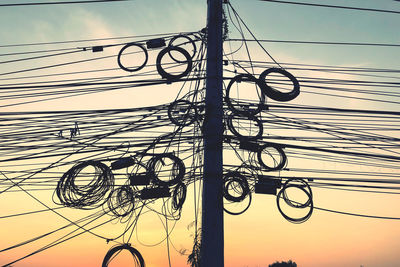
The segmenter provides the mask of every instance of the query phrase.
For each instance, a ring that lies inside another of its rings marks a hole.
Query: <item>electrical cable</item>
[[[288,1],[274,0],[257,0],[260,1],[269,2],[286,4],[299,5],[309,6],[318,7],[334,8],[339,9],[345,9],[361,11],[365,11],[378,12],[385,13],[400,14],[400,11],[390,10],[386,10],[370,8],[351,7],[347,6],[332,5],[320,4],[313,3],[299,2]]]

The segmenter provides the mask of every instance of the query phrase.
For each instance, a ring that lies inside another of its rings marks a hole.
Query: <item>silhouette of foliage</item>
[[[192,249],[191,255],[190,253],[188,257],[187,263],[189,263],[191,267],[198,267],[200,266],[201,258],[200,252],[201,244],[201,235],[197,233],[194,239],[193,251]]]
[[[283,262],[285,261],[279,262],[278,261],[274,263],[269,265],[269,267],[297,267],[297,264],[296,263],[291,261],[290,259],[288,262]]]

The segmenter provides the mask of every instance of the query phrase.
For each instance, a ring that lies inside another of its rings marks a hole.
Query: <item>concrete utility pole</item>
[[[222,191],[223,187],[222,172],[223,159],[222,154],[223,130],[223,115],[222,72],[222,45],[223,41],[222,32],[222,0],[208,0],[207,34],[207,74],[206,87],[204,131],[204,174],[203,185],[202,208],[202,224],[201,247],[201,267],[220,267],[224,266],[224,241],[223,208],[223,196]]]

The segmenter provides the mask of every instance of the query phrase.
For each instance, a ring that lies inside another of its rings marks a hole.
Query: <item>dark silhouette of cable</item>
[[[236,41],[257,42],[264,42],[279,43],[300,44],[305,44],[326,45],[337,45],[358,46],[365,46],[386,47],[400,47],[400,44],[379,43],[373,43],[353,42],[339,42],[319,41],[311,41],[291,40],[276,40],[258,39],[257,41],[252,39],[227,39],[227,41]]]
[[[400,14],[400,11],[388,10],[377,9],[369,8],[352,7],[346,6],[333,5],[319,4],[314,3],[298,2],[289,1],[271,0],[260,0],[258,1],[270,2],[286,4],[299,5],[309,6],[318,7],[334,8],[341,9],[347,9],[352,10],[365,11],[378,12],[387,13]]]
[[[53,45],[72,43],[90,42],[101,41],[112,40],[131,39],[138,38],[157,37],[162,36],[167,37],[171,37],[175,36],[179,34],[190,34],[194,32],[189,32],[183,33],[177,32],[175,33],[151,34],[144,35],[140,35],[126,36],[120,37],[98,38],[90,39],[68,40],[64,41],[44,42],[30,43],[14,44],[0,45],[0,48],[12,47],[31,46]],[[124,1],[130,1],[128,0],[121,0]]]
[[[57,5],[76,4],[95,3],[99,3],[106,2],[111,3],[109,2],[114,2],[133,1],[131,0],[84,0],[80,1],[65,1],[45,2],[35,2],[7,4],[0,4],[0,7],[22,6],[28,6],[47,5]]]
[[[49,54],[40,56],[25,58],[16,59],[4,61],[1,61],[0,64],[12,63],[24,61],[31,60],[41,59],[46,58],[58,56],[65,55],[74,54],[78,52],[82,52],[84,50],[79,50],[75,51],[71,51],[59,53],[53,54]]]
[[[372,215],[362,214],[347,212],[340,211],[329,209],[317,207],[314,206],[315,209],[328,212],[344,215],[354,216],[359,217],[376,219],[395,220],[400,220],[400,217],[394,217],[382,216]]]
[[[20,213],[15,214],[7,215],[0,216],[0,219],[3,219],[8,218],[21,216],[34,214],[39,213],[51,211],[51,209],[43,209],[41,210],[37,210],[28,212]],[[52,208],[52,210],[63,209],[66,207],[55,207],[57,208]]]
[[[12,56],[21,55],[32,54],[47,53],[54,52],[67,51],[76,50],[79,48],[62,48],[58,49],[49,49],[45,50],[27,51],[20,52],[4,53],[0,54],[0,56]]]
[[[280,67],[282,68],[282,67],[272,56],[262,45],[255,36],[249,28],[244,22],[242,18],[241,18],[237,12],[233,7],[230,2],[228,2],[229,6],[237,17],[238,18],[239,18],[242,23],[247,30],[251,35],[253,38],[259,45],[262,49],[274,62],[276,64]]]

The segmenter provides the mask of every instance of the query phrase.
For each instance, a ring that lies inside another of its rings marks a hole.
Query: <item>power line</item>
[[[50,2],[42,2],[24,3],[4,4],[0,4],[0,7],[23,6],[28,6],[47,5],[56,5],[73,4],[77,4],[94,3],[109,2],[113,2],[132,1],[130,0],[87,0],[85,1],[68,1],[62,2],[64,1]]]
[[[274,40],[268,39],[270,40],[262,39],[264,40],[257,39],[259,40],[249,39],[229,39],[226,41],[234,41],[259,42],[282,43],[303,44],[307,44],[326,45],[338,45],[359,46],[371,46],[392,47],[400,47],[400,44],[379,43],[373,43],[353,42],[340,42],[320,41],[311,41],[291,40]]]
[[[160,36],[169,37],[174,36],[178,34],[189,34],[194,32],[176,32],[174,33],[155,34],[139,35],[128,36],[118,37],[98,38],[90,39],[70,40],[62,41],[46,42],[28,43],[16,44],[0,45],[0,48],[12,47],[29,46],[34,46],[51,45],[64,44],[71,43],[90,42],[99,41],[114,40],[127,39],[140,38],[155,37]],[[118,0],[121,1],[130,1],[128,0]]]
[[[395,220],[400,220],[400,217],[394,217],[382,216],[372,215],[360,214],[348,212],[339,211],[335,210],[327,209],[318,207],[314,207],[315,209],[328,212],[335,213],[343,215],[347,215],[359,217],[368,218],[378,219]]]
[[[173,226],[168,226],[170,219],[178,220],[180,216],[147,205],[148,201],[141,198],[139,189],[134,187],[134,192],[122,191],[122,202],[115,202],[115,208],[128,208],[124,202],[134,203],[134,207],[128,210],[129,218],[121,214],[111,214],[112,209],[108,204],[123,182],[130,189],[132,168],[139,168],[143,174],[152,173],[157,161],[165,168],[168,164],[153,155],[174,155],[186,163],[186,172],[181,179],[184,186],[193,184],[212,172],[201,172],[204,166],[202,145],[206,135],[216,129],[207,130],[205,126],[210,122],[210,112],[205,112],[204,93],[204,50],[199,49],[203,54],[191,59],[195,66],[189,76],[175,81],[153,76],[154,71],[140,72],[123,76],[106,76],[99,72],[116,69],[101,69],[27,76],[38,80],[3,85],[0,89],[0,100],[35,98],[32,102],[47,101],[46,97],[54,96],[59,98],[127,88],[175,82],[184,83],[173,103],[134,109],[102,110],[15,112],[0,112],[1,131],[0,161],[5,175],[10,175],[10,179],[1,180],[0,193],[20,192],[28,194],[32,192],[50,192],[59,187],[60,175],[79,180],[83,184],[91,181],[92,170],[86,170],[77,175],[76,163],[96,161],[108,166],[129,156],[137,165],[124,169],[113,169],[116,190],[109,184],[104,186],[103,190],[113,190],[93,206],[85,205],[89,209],[102,207],[97,216],[109,215],[113,217],[105,224],[117,218],[119,222],[128,224],[122,234],[123,242],[129,242],[143,207],[165,218],[164,227],[168,235],[157,244],[166,241],[168,247]],[[222,165],[222,178],[229,172],[235,171],[245,177],[248,194],[254,193],[258,175],[272,177],[280,182],[296,179],[308,180],[310,186],[323,187],[335,190],[350,190],[362,192],[398,194],[399,187],[391,186],[400,184],[398,150],[400,139],[395,137],[398,133],[399,111],[367,109],[361,110],[339,108],[341,103],[334,108],[324,107],[325,103],[313,102],[312,106],[300,105],[301,101],[288,104],[261,103],[238,94],[232,100],[249,106],[261,104],[255,121],[264,124],[265,134],[253,142],[258,146],[272,144],[286,155],[295,159],[295,163],[271,170],[262,168],[255,152],[239,146],[253,137],[237,134],[232,130],[253,132],[258,125],[240,118],[223,128],[222,147],[238,159],[236,163]],[[374,97],[394,100],[400,95],[393,90],[400,88],[400,84],[383,79],[363,80],[359,77],[343,78],[333,78],[309,77],[304,74],[298,77],[304,92],[317,93],[335,89],[331,96],[346,98],[343,92],[361,94],[374,94]],[[242,44],[243,50],[230,53],[233,70],[226,66],[226,72],[236,75],[240,72],[255,75],[261,70],[282,62],[253,61],[246,44]],[[339,67],[297,64],[288,64],[298,71],[316,70],[321,71],[346,71],[355,76],[367,72],[400,72],[395,70],[349,67]],[[94,228],[88,224],[83,225],[79,222],[78,229],[12,262],[18,261],[75,237]],[[94,72],[101,77],[50,80],[43,77]],[[172,179],[181,169],[175,166],[172,171],[164,169],[151,178],[155,181]],[[269,85],[279,91],[290,83],[282,77],[271,75]],[[50,211],[63,208],[49,206],[45,209],[5,215],[3,219]],[[347,165],[346,171],[330,170],[317,164],[324,162]],[[228,103],[222,103],[222,117],[227,121],[236,110],[226,108]],[[237,29],[244,38],[243,27],[250,31],[234,10]],[[80,60],[42,67],[49,68],[86,62]],[[194,188],[195,215],[198,202],[202,193]],[[53,201],[56,206],[69,204],[53,194]],[[246,48],[247,60],[235,60]],[[62,187],[63,196],[70,195],[72,187]],[[363,166],[387,168],[382,170],[370,169],[361,172]],[[76,130],[79,126],[80,134],[69,137],[69,130]],[[13,249],[41,237],[40,236],[8,248]],[[158,202],[165,208],[174,197]],[[304,161],[315,163],[296,166],[296,161]],[[361,216],[356,214],[325,210],[350,215]],[[172,57],[178,67],[182,62]],[[232,180],[227,185],[235,186],[236,181]],[[222,79],[229,80],[233,78],[220,75]],[[287,204],[296,202],[285,198]],[[384,220],[390,217],[373,216]],[[8,79],[26,79],[21,76]],[[271,152],[272,161],[278,161]],[[311,165],[314,169],[303,169]],[[69,221],[72,227],[76,221]],[[18,61],[38,58],[31,57]],[[35,70],[31,68],[19,72]],[[244,85],[248,80],[240,80]],[[179,116],[174,121],[172,115]],[[270,152],[265,149],[265,157]],[[64,172],[72,164],[76,165]],[[106,59],[101,57],[89,60]],[[102,237],[108,241],[117,241]],[[176,74],[172,68],[171,75]],[[249,41],[243,38],[241,42]]]
[[[369,8],[352,7],[346,6],[329,5],[323,4],[308,3],[302,2],[282,1],[280,0],[260,0],[258,1],[271,2],[286,4],[301,5],[308,6],[321,7],[332,8],[343,9],[356,10],[363,11],[380,12],[385,13],[400,14],[400,11],[388,10],[377,9]]]

